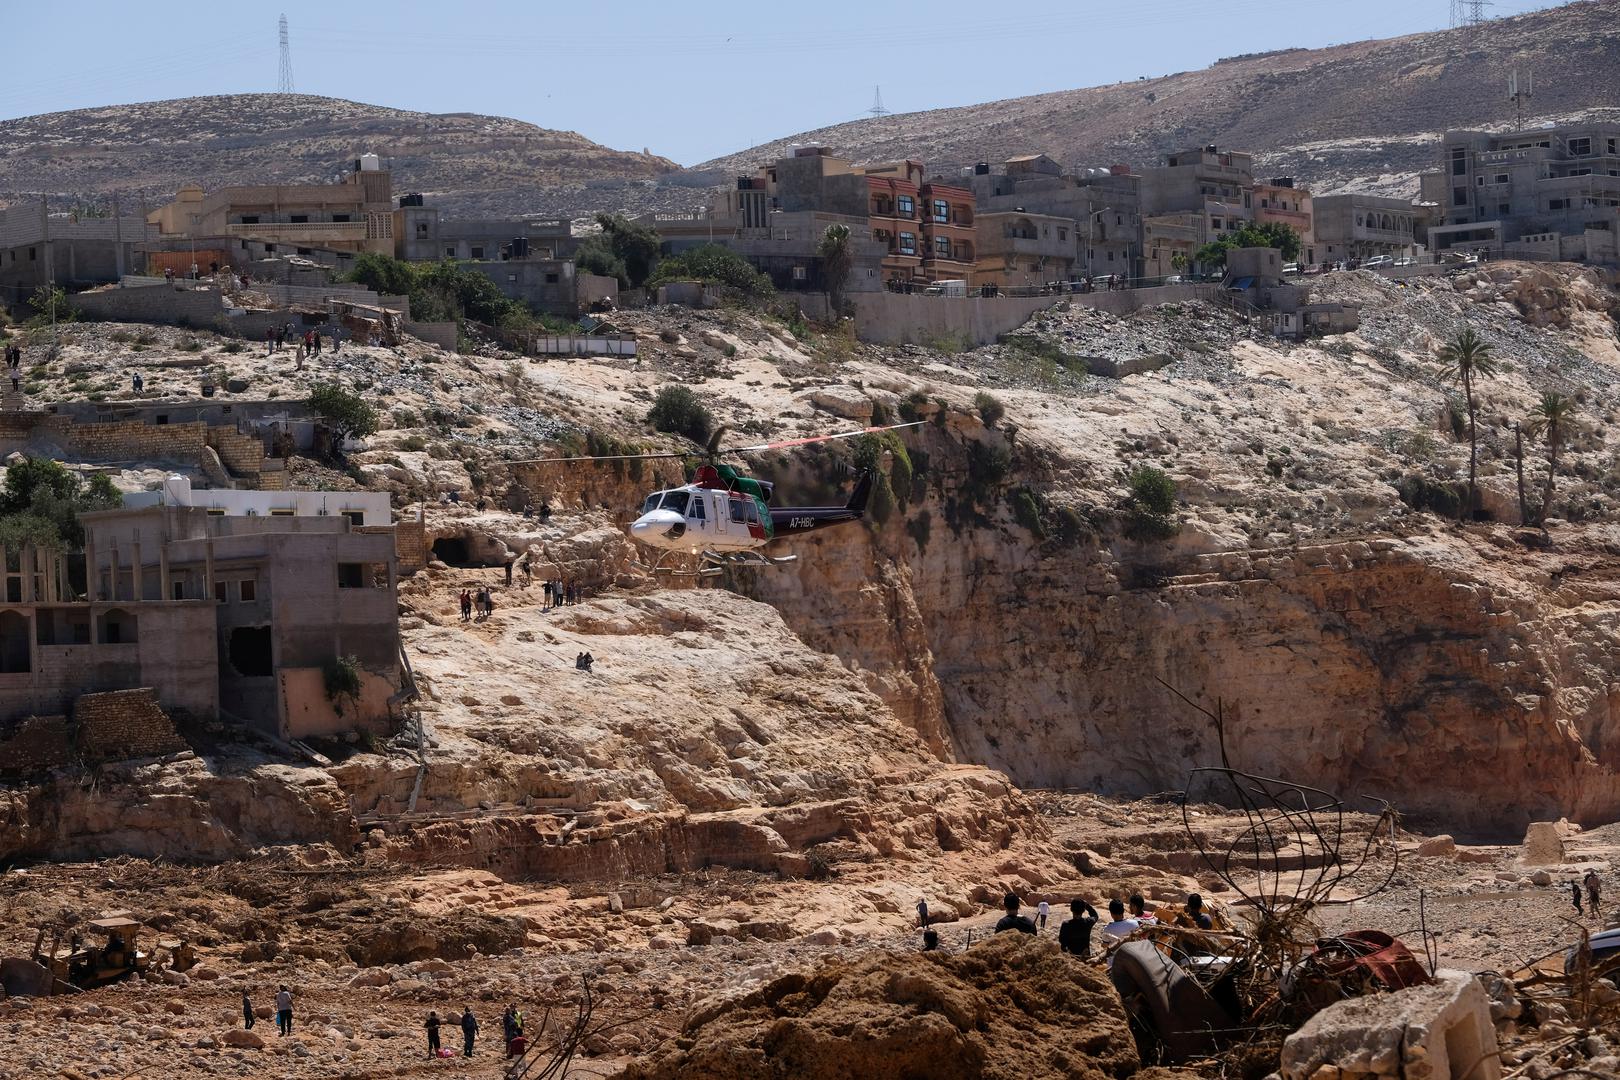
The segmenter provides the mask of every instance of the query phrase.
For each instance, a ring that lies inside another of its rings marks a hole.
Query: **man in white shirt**
[[[1135,919],[1125,918],[1125,906],[1118,898],[1109,902],[1109,913],[1112,921],[1102,928],[1102,932],[1115,942],[1124,940],[1139,929],[1140,924]]]
[[[1038,914],[1038,931],[1044,931],[1047,924],[1047,920],[1050,908],[1047,900],[1043,899],[1039,903],[1037,908]]]

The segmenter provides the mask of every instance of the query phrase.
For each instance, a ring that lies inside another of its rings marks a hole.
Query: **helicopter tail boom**
[[[789,534],[806,532],[861,519],[864,515],[870,498],[873,474],[868,471],[863,472],[846,506],[800,507],[770,507],[773,534],[778,537]]]

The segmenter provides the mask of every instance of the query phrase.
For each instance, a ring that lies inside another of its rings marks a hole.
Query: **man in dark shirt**
[[[1098,912],[1086,901],[1076,897],[1071,903],[1071,912],[1073,917],[1062,924],[1059,931],[1059,945],[1062,952],[1073,954],[1084,959],[1089,957],[1092,931],[1099,920]]]
[[[1020,899],[1013,893],[1007,893],[1004,898],[1004,907],[1006,914],[995,926],[996,933],[1012,930],[1032,935],[1037,933],[1035,925],[1031,920],[1018,914],[1021,903]]]
[[[1198,929],[1207,930],[1213,930],[1213,922],[1211,916],[1203,910],[1203,902],[1200,894],[1193,893],[1188,896],[1186,903],[1186,915]]]

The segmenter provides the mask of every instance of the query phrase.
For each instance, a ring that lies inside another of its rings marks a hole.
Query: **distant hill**
[[[375,152],[390,161],[397,192],[421,191],[462,216],[574,215],[600,205],[615,205],[617,191],[641,186],[678,166],[663,157],[608,149],[574,132],[548,130],[507,118],[464,113],[430,114],[309,95],[247,94],[189,98],[53,113],[0,122],[0,205],[30,191],[101,203],[116,188],[128,202],[144,194],[153,205],[193,180],[208,189],[227,184],[315,182],[331,179],[362,152]]]
[[[922,158],[931,167],[950,168],[1039,150],[1071,166],[1152,163],[1168,152],[1208,143],[1254,152],[1265,175],[1294,175],[1317,185],[1416,194],[1415,173],[1434,164],[1434,142],[1446,128],[1502,126],[1514,120],[1505,85],[1512,68],[1535,73],[1535,120],[1572,118],[1608,105],[1620,120],[1620,45],[1620,0],[1591,0],[1490,22],[1470,30],[1450,30],[1308,50],[1287,50],[1219,61],[1205,69],[1156,79],[858,121],[802,133],[706,163],[664,182],[689,184],[700,174],[715,183],[787,153],[792,144],[824,144],[858,161]],[[673,190],[670,196],[690,203],[690,196]]]

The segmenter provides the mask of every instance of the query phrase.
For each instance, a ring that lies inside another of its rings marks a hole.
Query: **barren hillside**
[[[693,172],[713,170],[715,182],[784,154],[792,144],[825,144],[860,161],[917,158],[944,169],[1031,152],[1045,152],[1071,166],[1145,165],[1171,151],[1208,143],[1255,152],[1259,170],[1268,175],[1294,175],[1322,189],[1344,186],[1415,195],[1414,173],[1430,166],[1436,139],[1446,129],[1499,126],[1513,122],[1505,91],[1507,74],[1515,67],[1535,73],[1535,120],[1562,119],[1613,106],[1620,98],[1620,0],[1584,0],[1557,8],[1490,22],[1472,31],[1452,30],[1308,50],[1287,50],[1220,61],[1205,69],[1138,81],[848,123],[795,135],[697,166]]]
[[[676,167],[664,158],[606,148],[574,132],[548,130],[505,117],[414,112],[312,95],[241,94],[119,105],[0,121],[0,205],[29,193],[104,204],[115,189],[129,203],[144,197],[157,204],[188,181],[204,185],[329,182],[362,152],[375,152],[390,162],[397,192],[421,191],[460,216],[573,214],[594,204],[612,204],[612,196],[585,198],[582,193],[596,183],[618,188],[627,182],[649,180]]]

